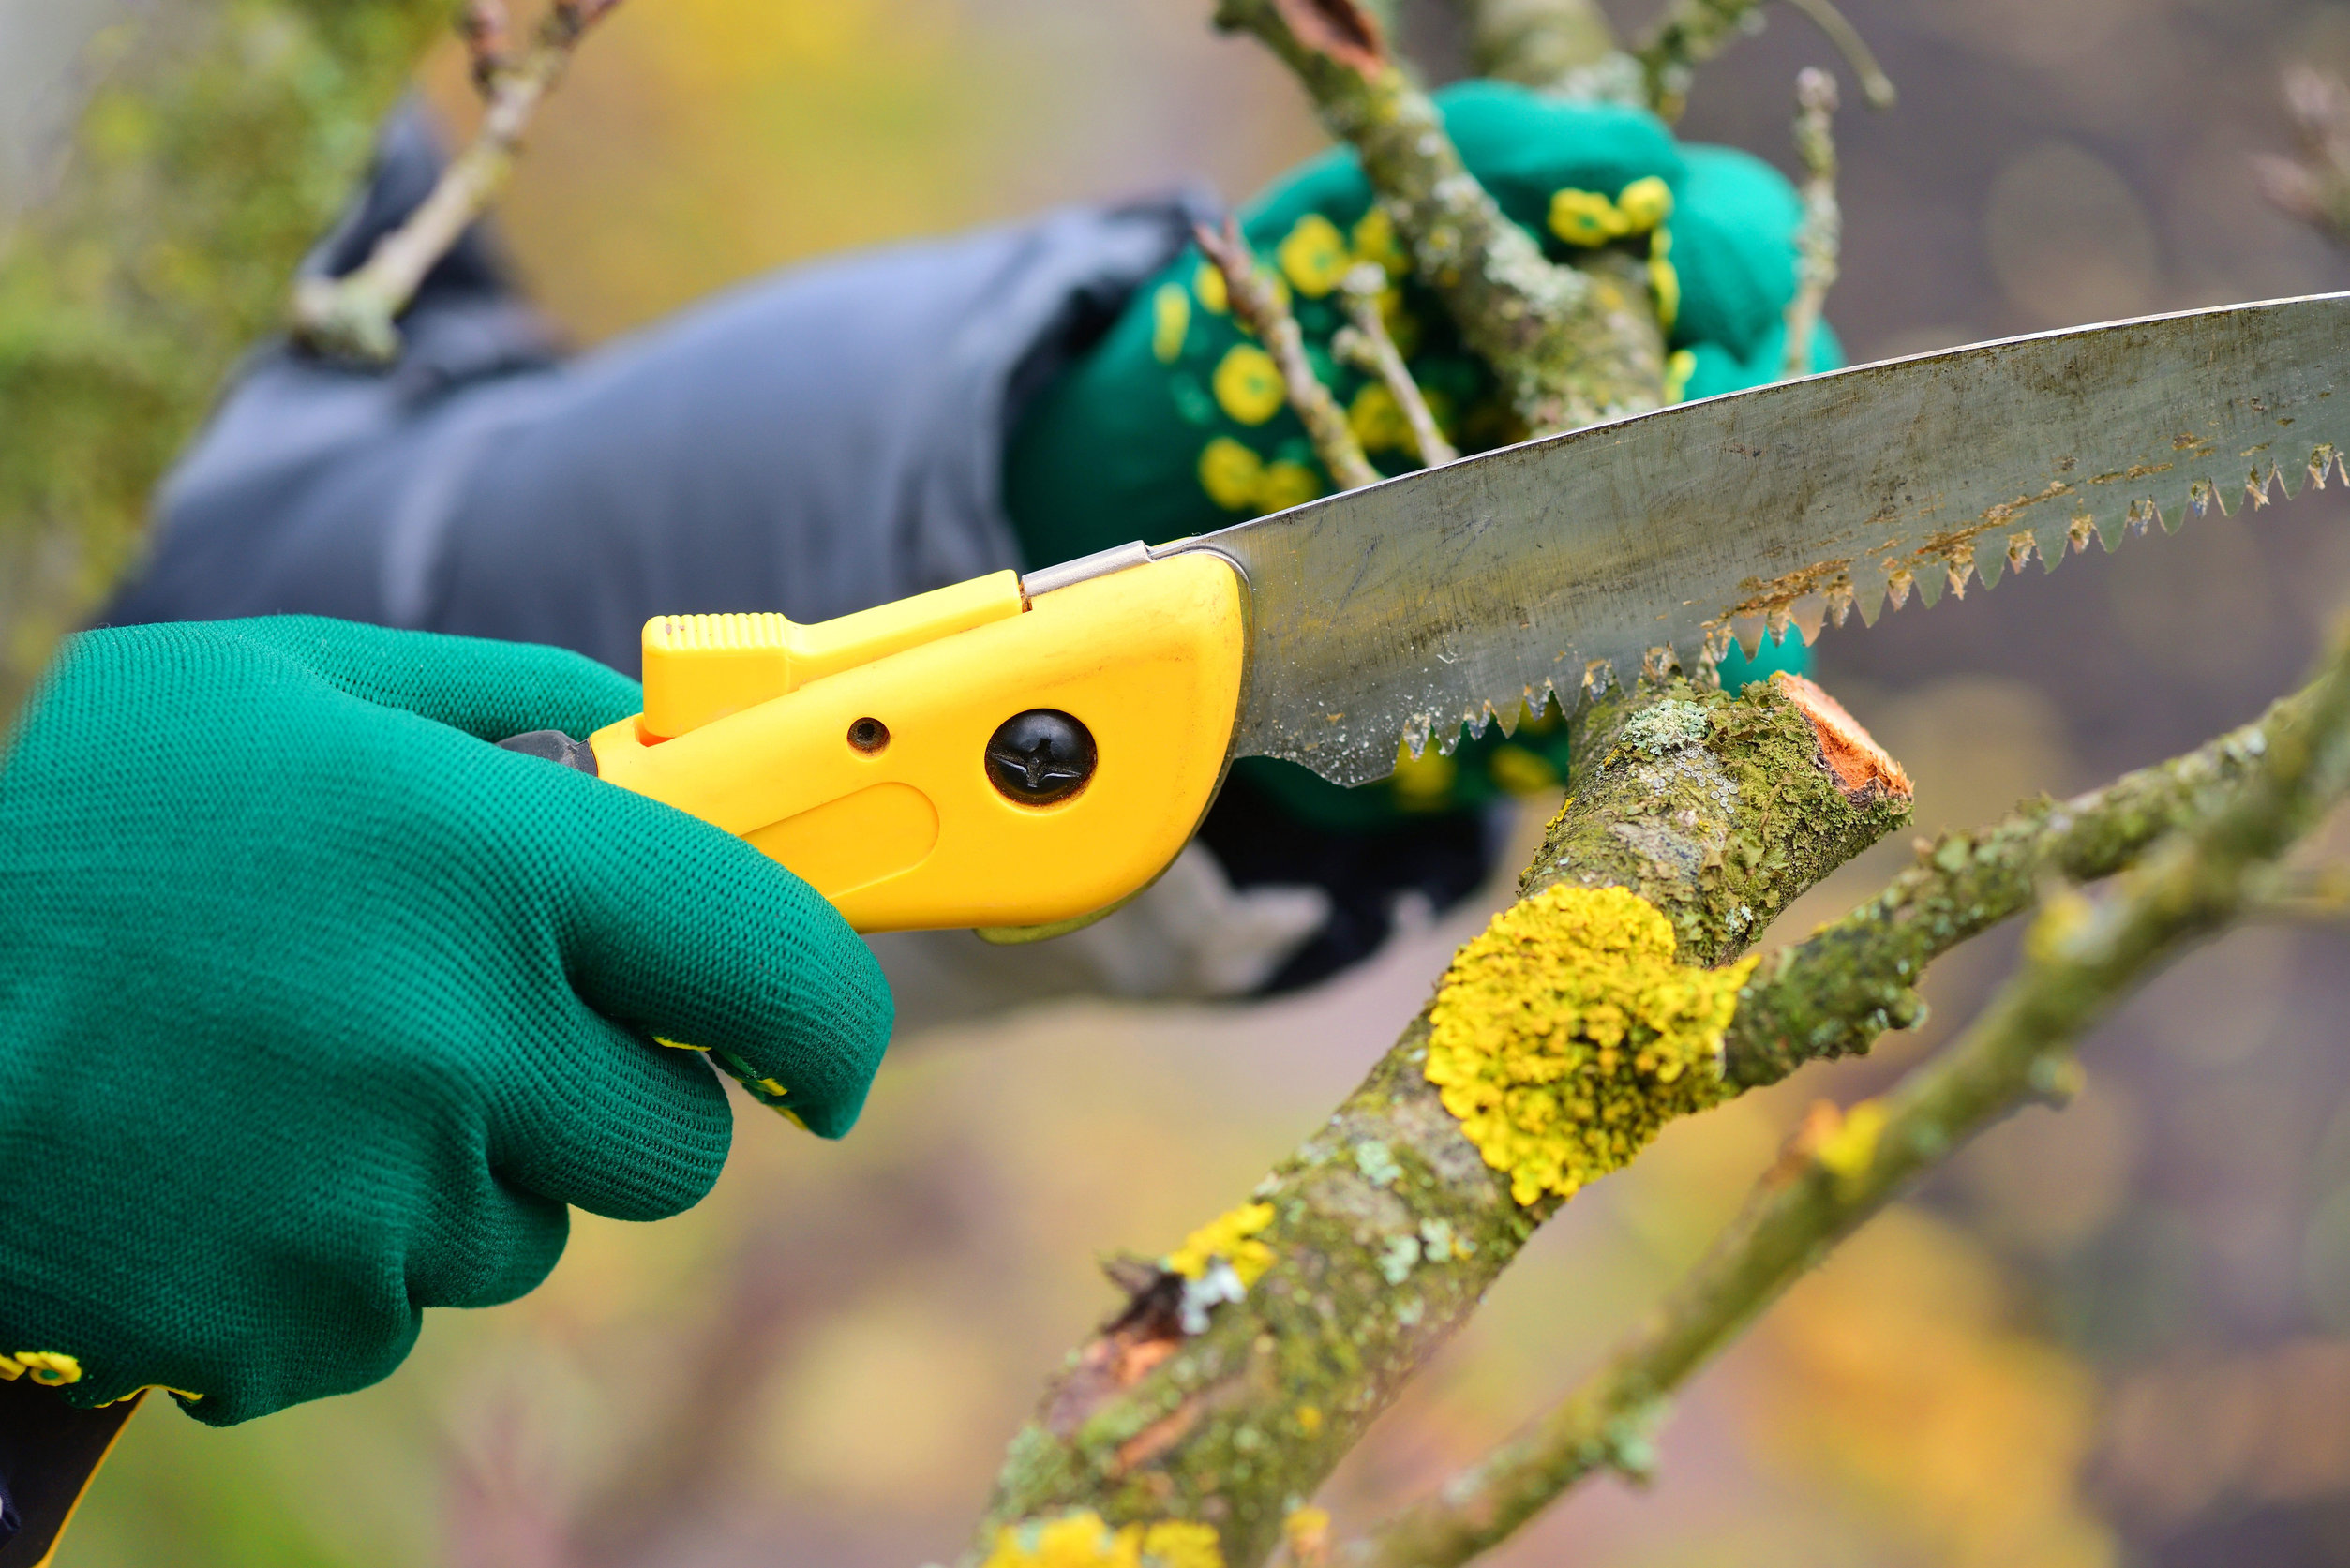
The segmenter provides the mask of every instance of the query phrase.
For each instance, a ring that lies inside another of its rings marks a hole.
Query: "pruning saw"
[[[1282,757],[1343,785],[1374,782],[1409,754],[1592,694],[1672,664],[1692,671],[1742,644],[1937,599],[2027,568],[2219,508],[2263,505],[2350,468],[2350,399],[2331,405],[2350,365],[2350,293],[2178,313],[2019,337],[1843,370],[1660,410],[1468,457],[1188,540],[1123,546],[1023,575],[1002,572],[816,625],[764,614],[659,616],[644,628],[644,711],[581,739],[546,732],[505,741],[663,800],[742,837],[810,882],[861,931],[967,927],[1010,941],[1081,925],[1150,884],[1192,836],[1235,756]],[[0,1568],[41,1563],[121,1411],[73,1412],[108,1426],[90,1441],[9,1433],[19,1400],[0,1400],[0,1482],[28,1513]]]

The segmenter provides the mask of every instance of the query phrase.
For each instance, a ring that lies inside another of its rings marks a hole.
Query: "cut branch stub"
[[[1324,1127],[1260,1184],[1247,1204],[1195,1235],[1185,1250],[1198,1262],[1204,1235],[1245,1235],[1260,1275],[1190,1322],[1157,1308],[1145,1284],[1126,1310],[1077,1353],[1010,1454],[977,1552],[984,1556],[1003,1530],[1089,1512],[1113,1525],[1211,1524],[1230,1568],[1260,1563],[1278,1541],[1290,1501],[1308,1498],[1403,1383],[1449,1335],[1561,1200],[1551,1189],[1521,1202],[1430,1081],[1431,1016],[1425,1009]],[[1551,824],[1523,892],[1596,892],[1669,925],[1671,963],[1713,966],[1732,961],[1778,907],[1907,816],[1908,792],[1898,769],[1816,688],[1782,678],[1736,698],[1677,681],[1587,711],[1576,794]],[[1554,1006],[1539,1008],[1602,1094],[1640,1093]],[[1593,1172],[1637,1151],[1585,1138],[1579,1166]]]

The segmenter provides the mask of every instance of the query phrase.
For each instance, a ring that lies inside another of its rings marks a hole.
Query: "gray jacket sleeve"
[[[403,323],[407,351],[389,372],[337,367],[281,346],[256,353],[163,489],[149,561],[105,618],[112,623],[306,611],[391,625],[569,646],[634,676],[643,620],[660,613],[774,610],[813,621],[1022,562],[1000,500],[1000,454],[1022,396],[1103,327],[1138,284],[1176,253],[1197,207],[1175,199],[1117,208],[1061,210],[1032,221],[791,269],[731,291],[621,341],[569,361],[557,360],[477,235],[443,264]],[[312,265],[341,271],[428,188],[439,159],[419,116],[393,124],[367,199]]]

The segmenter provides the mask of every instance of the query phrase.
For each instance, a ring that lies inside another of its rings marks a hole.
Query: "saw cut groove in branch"
[[[1298,415],[1323,466],[1342,491],[1376,483],[1383,477],[1370,462],[1345,413],[1317,376],[1307,355],[1302,333],[1284,298],[1263,271],[1234,219],[1226,217],[1220,232],[1205,225],[1193,225],[1194,241],[1222,275],[1235,320],[1258,338],[1280,373],[1289,405]]]
[[[1786,340],[1781,375],[1791,378],[1810,374],[1813,365],[1813,341],[1827,294],[1838,276],[1842,219],[1836,188],[1838,159],[1833,125],[1839,99],[1834,76],[1816,67],[1806,67],[1798,76],[1794,143],[1807,174],[1802,194],[1804,214],[1797,233],[1798,290],[1785,310]]]
[[[1540,1421],[1341,1556],[1360,1568],[1453,1568],[1495,1546],[1582,1478],[1613,1463],[1629,1443],[1643,1448],[1666,1398],[1819,1258],[1923,1172],[2002,1117],[2033,1101],[2066,1098],[2079,1081],[2073,1053],[2083,1034],[2153,973],[2252,910],[2273,860],[2313,826],[2350,783],[2350,640],[2339,638],[2328,666],[2309,689],[2273,709],[2261,749],[2244,759],[2232,792],[2197,792],[2174,833],[2103,903],[2071,892],[2051,903],[2030,932],[2023,968],[1952,1048],[1905,1077],[1886,1098],[1842,1112],[1819,1106],[1704,1259],[1586,1382]]]
[[[1454,461],[1459,454],[1443,435],[1427,400],[1387,330],[1380,302],[1390,284],[1384,268],[1367,262],[1351,269],[1340,284],[1350,325],[1334,335],[1332,349],[1337,357],[1362,372],[1378,378],[1403,414],[1422,465],[1432,467]]]
[[[505,18],[498,0],[477,0],[462,12],[458,24],[488,101],[474,141],[445,168],[433,189],[403,224],[382,238],[364,263],[343,277],[307,277],[296,284],[292,326],[296,339],[318,353],[366,363],[387,364],[398,358],[401,341],[396,322],[433,267],[486,211],[511,173],[529,125],[546,97],[559,82],[583,36],[618,4],[618,0],[556,0],[535,31],[532,42],[518,60],[508,62],[504,54]]]
[[[1327,130],[1357,151],[1370,184],[1413,254],[1418,278],[1441,298],[1468,344],[1493,370],[1528,432],[1540,435],[1660,407],[1664,399],[1664,340],[1639,264],[1624,258],[1598,258],[1590,273],[1549,263],[1534,239],[1511,222],[1462,164],[1435,106],[1385,53],[1348,42],[1379,36],[1355,0],[1220,0],[1216,21],[1223,29],[1251,32],[1275,52],[1304,83]]]
[[[1307,1498],[1560,1203],[1554,1194],[1521,1202],[1430,1082],[1431,1015],[1425,1009],[1330,1120],[1233,1211],[1198,1232],[1072,1362],[1011,1450],[973,1560],[1027,1562],[1022,1543],[1060,1519],[1147,1529],[1172,1521],[1212,1524],[1228,1568],[1254,1568],[1277,1544],[1290,1501]],[[1807,683],[1780,677],[1736,698],[1678,681],[1601,700],[1580,721],[1576,794],[1551,824],[1518,905],[1496,919],[1538,922],[1545,895],[1626,889],[1671,927],[1677,964],[1724,965],[1787,901],[1908,816],[1908,792],[1889,759],[1856,784],[1830,764],[1821,695]],[[1620,1080],[1594,1080],[1594,1094],[1627,1093]]]

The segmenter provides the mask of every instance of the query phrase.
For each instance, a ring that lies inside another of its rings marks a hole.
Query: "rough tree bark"
[[[1425,1009],[1330,1119],[1228,1217],[1226,1247],[1255,1253],[1264,1270],[1241,1295],[1185,1322],[1202,1282],[1165,1271],[1142,1283],[1126,1311],[1079,1351],[1013,1446],[974,1554],[983,1556],[1012,1532],[1085,1510],[1114,1527],[1177,1519],[1213,1525],[1226,1564],[1255,1564],[1274,1547],[1292,1500],[1307,1499],[1400,1386],[1461,1321],[1561,1199],[1554,1189],[1522,1202],[1429,1080],[1431,1009]],[[1907,818],[1908,782],[1822,693],[1784,676],[1737,699],[1676,680],[1594,708],[1584,718],[1575,795],[1550,826],[1512,912],[1535,945],[1560,940],[1540,895],[1552,889],[1629,889],[1666,918],[1684,963],[1724,965],[1797,893]],[[1673,1111],[1699,1108],[1729,1088],[1714,1064],[1661,1082],[1626,1064],[1590,1067],[1591,1115],[1555,1129],[1562,1145],[1621,1129],[1612,1148],[1581,1156],[1590,1176],[1628,1154]]]

